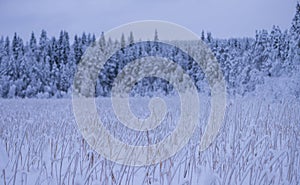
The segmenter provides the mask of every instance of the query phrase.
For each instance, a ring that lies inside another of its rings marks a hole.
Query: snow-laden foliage
[[[136,46],[134,44],[134,33],[131,32],[126,40],[127,35],[122,34],[119,40],[112,40],[109,38],[105,38],[103,33],[97,42],[94,35],[82,33],[82,36],[75,36],[71,45],[67,31],[61,31],[58,39],[54,37],[48,39],[46,31],[43,30],[38,40],[33,32],[28,43],[24,41],[15,33],[11,42],[8,37],[0,37],[0,97],[7,98],[22,97],[37,97],[41,98],[58,97],[65,97],[70,95],[73,80],[77,65],[88,47],[97,44],[103,53],[117,47],[133,46],[131,48],[122,49],[118,52],[108,61],[109,65],[104,72],[99,74],[99,78],[96,89],[96,96],[108,96],[110,93],[110,86],[119,70],[123,68],[125,64],[137,57],[144,56],[149,56],[162,55],[183,63],[190,59],[183,53],[163,47],[158,44],[147,44]],[[296,70],[300,62],[300,5],[298,4],[296,9],[296,13],[292,21],[290,30],[281,30],[278,26],[274,26],[270,32],[264,30],[256,31],[255,38],[219,39],[214,39],[211,33],[206,34],[202,31],[201,38],[213,51],[219,63],[224,74],[228,91],[231,94],[238,94],[243,95],[254,90],[257,85],[265,83],[265,78],[285,76],[291,76],[295,73],[300,73]],[[132,95],[149,95],[153,91],[158,91],[167,94],[173,93],[173,87],[161,79],[153,78],[147,78],[138,83],[133,89]],[[188,74],[192,74],[192,77],[197,84],[206,81],[202,71],[192,66],[183,66]],[[159,32],[155,31],[153,41],[159,42]],[[188,42],[189,47],[199,47],[194,42]],[[198,86],[198,89],[204,91],[203,87]],[[176,44],[186,45],[186,43],[179,43]],[[141,73],[144,69],[139,69]]]

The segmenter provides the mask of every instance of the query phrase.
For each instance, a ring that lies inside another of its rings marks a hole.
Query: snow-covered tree
[[[300,2],[298,2],[296,8],[296,13],[293,19],[292,24],[290,31],[290,37],[289,56],[289,61],[294,63],[294,65],[300,65]],[[292,69],[295,70],[295,69],[296,68]]]
[[[125,37],[123,33],[122,32],[121,38],[121,42],[120,40],[121,46],[121,48],[124,48],[126,45]]]
[[[159,41],[158,32],[155,28],[154,41],[157,42]]]
[[[134,41],[134,39],[133,32],[131,31],[128,39],[129,45],[133,45]]]

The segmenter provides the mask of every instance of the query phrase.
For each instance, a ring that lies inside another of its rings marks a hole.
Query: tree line
[[[74,39],[70,40],[68,32],[62,30],[57,38],[53,37],[49,38],[46,31],[43,29],[38,38],[33,32],[28,42],[24,42],[22,38],[15,33],[12,39],[2,36],[0,39],[0,97],[5,98],[13,98],[17,97],[24,98],[47,98],[56,97],[58,98],[70,96],[72,88],[73,80],[76,68],[87,48],[92,44],[99,41],[106,48],[121,47],[134,43],[134,32],[127,37],[123,34],[119,40],[112,40],[103,36],[97,41],[95,35],[83,33],[81,36],[75,35]],[[255,90],[256,85],[264,83],[264,79],[270,77],[291,76],[295,73],[299,73],[300,53],[300,4],[298,3],[296,8],[296,12],[289,30],[282,30],[277,26],[273,26],[270,32],[263,30],[256,31],[255,38],[214,39],[211,33],[202,32],[200,38],[209,45],[216,57],[220,65],[226,81],[228,92],[232,94],[239,94],[243,95],[248,92]],[[147,92],[159,90],[166,94],[173,92],[172,86],[162,79],[146,78],[137,84],[133,89],[133,94],[148,95]],[[149,44],[132,50],[124,51],[118,56],[126,60],[130,60],[130,57],[143,53],[158,52],[167,52],[175,58],[181,57],[183,61],[185,56],[163,48],[157,49],[152,49],[157,46]],[[112,81],[118,71],[118,66],[111,66],[106,70],[113,73],[112,76],[100,74],[97,86],[96,96],[105,96],[109,95],[107,84]],[[201,70],[195,70],[195,68],[187,68],[192,75],[193,72],[195,81],[203,81],[204,76]],[[155,32],[153,40],[158,42],[159,38],[159,33]]]

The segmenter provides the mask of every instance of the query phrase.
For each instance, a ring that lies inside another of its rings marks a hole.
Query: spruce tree
[[[154,41],[157,42],[159,41],[158,32],[155,28]]]
[[[123,33],[122,32],[121,41],[121,48],[124,48],[126,45],[125,37]]]
[[[201,35],[201,40],[204,41],[205,41],[205,35],[204,30],[202,30]]]
[[[296,6],[296,13],[293,19],[291,28],[290,30],[292,35],[295,37],[299,38],[300,32],[300,2],[298,2]]]
[[[134,39],[133,32],[131,30],[130,35],[128,39],[129,44],[130,46],[133,45],[134,41]]]

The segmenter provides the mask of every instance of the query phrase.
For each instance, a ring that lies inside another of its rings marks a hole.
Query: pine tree
[[[41,67],[39,67],[39,62],[37,61],[38,57],[36,42],[33,35],[32,35],[30,41],[31,39],[28,51],[25,54],[25,59],[24,57],[25,63],[26,65],[24,66],[26,71],[24,77],[26,80],[27,87],[24,93],[26,97],[31,98],[36,96],[40,88],[37,88],[37,82],[40,78],[39,74]]]
[[[6,55],[9,56],[10,54],[10,44],[9,37],[6,37],[5,41],[4,50]]]
[[[274,59],[281,59],[282,49],[283,44],[284,44],[282,39],[283,39],[282,33],[279,27],[277,26],[273,26],[273,28],[270,34],[270,44],[272,52],[271,52],[273,56],[271,57]]]
[[[34,54],[37,50],[37,41],[35,37],[34,32],[32,32],[31,35],[29,45],[30,49]]]
[[[3,64],[5,61],[4,62],[6,53],[5,50],[5,44],[4,39],[2,36],[0,39],[0,77],[3,75],[5,70]]]
[[[201,35],[201,40],[204,41],[205,41],[205,34],[204,30],[202,30]]]
[[[5,73],[5,69],[3,64],[4,62],[4,58],[5,54],[4,47],[5,43],[4,45],[4,39],[2,36],[0,39],[0,97],[3,97],[3,86],[2,88],[3,84],[2,86],[3,81],[3,77]]]
[[[208,32],[207,35],[207,41],[208,43],[212,43],[213,40],[211,32]]]
[[[300,67],[300,2],[298,2],[296,8],[296,13],[293,19],[292,24],[290,31],[291,39],[290,37],[289,51],[289,55],[288,60],[293,63],[294,67],[293,68],[295,69],[290,69],[290,71],[295,70],[297,67],[294,65],[299,65]]]
[[[62,65],[68,62],[68,58],[70,50],[69,37],[67,32],[65,31],[61,31],[60,34],[58,42],[59,58],[58,57],[59,63],[58,63],[59,65],[58,66]]]
[[[25,69],[24,51],[24,46],[23,41],[15,32],[12,42],[12,54],[13,56],[11,61],[10,66],[12,66],[11,74],[12,76],[12,81],[11,88],[12,86],[13,90],[11,90],[9,94],[11,98],[15,96],[22,97],[24,97],[24,92],[26,89],[26,82],[23,82],[26,80],[23,80],[26,68]]]
[[[125,37],[123,33],[122,32],[121,41],[121,48],[124,48],[126,45]]]
[[[82,43],[80,38],[76,35],[75,34],[73,46],[74,55],[74,59],[77,65],[79,63],[83,54]]]
[[[16,79],[20,78],[20,72],[19,68],[21,63],[22,63],[24,52],[24,47],[23,42],[21,38],[17,36],[17,35],[15,32],[12,42],[12,59],[11,63],[12,69],[11,74],[13,78],[13,80],[18,80]]]
[[[30,54],[30,58],[33,58],[30,60],[34,60],[36,63],[38,60],[38,50],[37,41],[33,32],[32,31],[29,43],[29,51],[28,51]]]
[[[272,64],[270,71],[271,75],[274,76],[279,76],[281,73],[282,65],[281,65],[284,60],[282,54],[283,56],[284,43],[282,33],[279,27],[277,26],[273,26],[273,28],[270,34],[270,45],[271,49],[270,49]]]
[[[39,57],[38,61],[44,61],[47,54],[47,50],[46,52],[47,48],[48,41],[47,32],[44,30],[42,30],[39,41]]]
[[[101,51],[102,51],[103,53],[106,48],[106,42],[104,34],[104,32],[102,32],[100,38],[99,42],[99,46]]]
[[[58,59],[59,60],[58,63],[59,74],[58,79],[58,85],[57,89],[65,93],[67,92],[69,87],[70,87],[70,84],[67,79],[69,75],[68,74],[67,67],[69,62],[70,51],[69,37],[67,32],[65,31],[61,31],[60,34],[58,42],[58,48],[59,52]],[[60,95],[61,94],[57,95],[60,96]],[[60,93],[59,91],[58,93]]]
[[[154,41],[157,42],[159,41],[158,32],[155,28]]]
[[[91,44],[89,45],[94,46],[95,46],[96,42],[95,44],[96,40],[96,37],[94,33],[91,38]]]
[[[253,57],[254,55],[254,60],[256,64],[256,69],[257,67],[258,71],[262,71],[264,75],[268,75],[269,76],[271,75],[270,70],[272,63],[270,55],[270,43],[269,36],[267,30],[263,30],[256,33],[256,39],[255,43]]]
[[[128,39],[129,44],[131,47],[134,43],[134,38],[133,33],[131,30],[130,35]]]
[[[299,38],[300,34],[300,2],[298,2],[296,6],[296,13],[293,19],[292,24],[290,31],[293,36],[297,38]]]
[[[4,42],[3,40],[3,48],[0,55],[1,55],[0,66],[0,97],[7,98],[9,92],[10,86],[11,75],[10,70],[12,70],[11,66],[10,57],[10,44],[9,37],[6,37]]]

